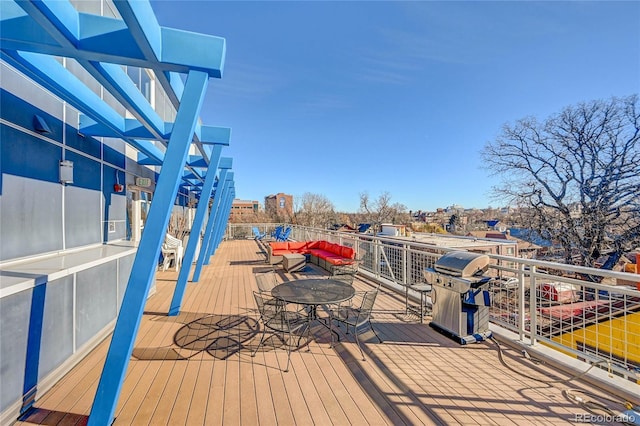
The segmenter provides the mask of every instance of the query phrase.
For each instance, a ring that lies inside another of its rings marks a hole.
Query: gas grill
[[[454,251],[442,255],[434,264],[434,268],[428,268],[423,272],[427,282],[431,284],[433,288],[431,296],[433,308],[431,326],[440,332],[453,338],[462,344],[471,343],[487,339],[492,335],[488,328],[490,300],[487,288],[491,278],[483,275],[487,270],[489,265],[489,259],[487,255],[463,251]]]

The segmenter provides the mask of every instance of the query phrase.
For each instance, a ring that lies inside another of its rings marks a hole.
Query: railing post
[[[380,277],[380,265],[379,246],[378,241],[379,240],[376,239],[372,240],[373,245],[374,259],[373,271],[375,276],[378,278]]]
[[[537,302],[536,295],[536,268],[533,264],[530,269],[531,275],[530,275],[529,298],[529,306],[530,328],[530,343],[532,346],[536,344],[537,328],[537,311],[536,306]]]
[[[519,267],[520,271],[518,275],[519,280],[518,291],[518,321],[517,325],[519,333],[519,339],[522,343],[524,340],[526,324],[525,315],[525,282],[524,284],[525,276],[525,264],[521,263]]]
[[[408,258],[408,249],[409,245],[407,244],[403,244],[402,259],[402,272],[403,270],[402,284],[406,286],[408,285],[410,280],[406,278],[410,276],[410,265],[407,258]]]

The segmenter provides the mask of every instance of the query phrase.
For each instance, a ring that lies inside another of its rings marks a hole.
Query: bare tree
[[[505,125],[501,134],[495,141],[487,144],[482,153],[488,168],[503,178],[502,184],[494,189],[495,194],[505,198],[526,213],[527,223],[523,224],[539,234],[559,242],[564,249],[565,262],[595,267],[595,262],[601,255],[611,254],[605,268],[615,264],[624,251],[640,246],[640,114],[638,110],[638,95],[633,96],[588,102],[566,108],[540,123],[533,118],[525,118],[512,125]]]
[[[409,217],[407,211],[407,207],[399,203],[391,204],[391,194],[386,191],[381,193],[379,197],[375,200],[371,200],[367,192],[360,193],[360,208],[363,219],[377,228],[383,223],[403,223],[408,222]]]
[[[325,228],[335,221],[336,215],[334,207],[330,200],[326,196],[307,192],[301,197],[297,197],[297,207],[294,214],[296,223],[305,226]]]
[[[461,224],[461,222],[460,218],[458,214],[452,214],[449,219],[449,224],[450,232],[452,233],[456,233]]]

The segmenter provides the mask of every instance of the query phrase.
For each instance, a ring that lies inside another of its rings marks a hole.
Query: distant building
[[[418,242],[438,246],[471,251],[486,254],[492,254],[519,257],[519,249],[517,240],[507,239],[494,239],[471,236],[460,236],[445,234],[436,234],[420,233],[414,232],[411,237],[406,238]]]
[[[406,225],[382,224],[381,226],[381,230],[378,235],[391,236],[398,236],[402,237],[406,236]]]
[[[266,213],[272,217],[289,218],[293,218],[293,197],[294,196],[282,193],[275,194],[266,196],[264,204]]]
[[[259,202],[246,200],[234,199],[232,203],[229,221],[234,222],[243,222],[242,218],[249,216],[255,217],[259,210]]]
[[[500,240],[507,240],[516,242],[516,247],[513,253],[504,253],[509,255],[526,258],[534,258],[538,257],[538,252],[542,247],[533,243],[511,236],[508,231],[504,233],[492,230],[486,231],[472,231],[467,233],[467,237],[472,237],[481,239]]]

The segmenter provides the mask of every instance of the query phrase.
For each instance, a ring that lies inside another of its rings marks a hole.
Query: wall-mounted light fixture
[[[114,185],[114,192],[119,193],[123,191],[125,186],[119,183],[119,177],[117,169],[115,172],[115,179],[116,181]]]
[[[38,115],[34,115],[33,120],[33,127],[35,131],[41,134],[50,134],[51,130],[46,122],[42,117]]]
[[[73,161],[64,160],[59,162],[60,170],[60,182],[64,184],[69,184],[73,183]]]

